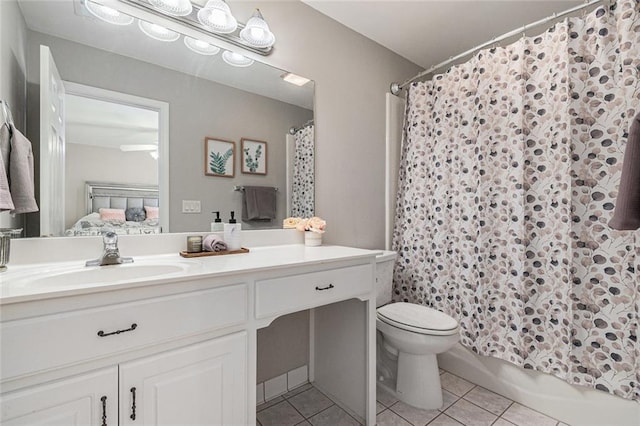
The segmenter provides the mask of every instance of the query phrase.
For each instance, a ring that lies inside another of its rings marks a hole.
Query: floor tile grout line
[[[390,407],[388,409],[393,413],[404,420],[408,423],[413,426],[419,426],[421,425],[416,425],[408,419],[404,417],[400,414],[396,412]],[[395,401],[397,402],[392,405],[395,405],[402,401]],[[438,416],[435,417],[437,417],[443,412],[439,412]],[[428,421],[427,425],[429,423]],[[438,409],[437,411],[439,411]],[[426,424],[424,425],[426,426]]]
[[[494,422],[494,423],[501,419],[510,423],[512,423],[507,419],[501,416],[507,412],[509,408],[515,404],[516,402],[512,400],[510,400],[511,402],[508,407],[504,411]]]
[[[336,406],[341,410],[345,412],[348,416],[352,418],[360,425],[360,421],[352,416],[352,415],[341,407],[331,398],[320,390],[318,389],[314,386],[311,387],[315,389],[318,391],[318,392],[332,402],[332,406]],[[322,410],[319,412],[315,414],[317,414],[326,410]],[[328,409],[332,407],[331,406],[326,408]]]
[[[535,412],[552,420],[556,420],[556,426],[560,423],[562,423],[561,421],[549,415],[544,413],[525,405],[518,402],[512,400],[512,404],[504,411],[506,412],[513,404],[517,404],[523,407]],[[505,418],[504,420],[509,421],[509,420]],[[499,416],[502,417],[502,416],[503,415]]]
[[[510,403],[505,410],[503,410],[501,414],[497,414],[492,412],[481,406],[463,397],[459,398],[462,399],[463,399],[467,402],[477,407],[482,409],[487,412],[493,415],[498,417],[498,418],[502,416],[507,410],[514,402],[513,400],[508,400],[511,402]]]
[[[448,418],[456,422],[461,424],[462,426],[466,426],[454,418],[448,415],[442,411],[440,414],[425,425],[426,426],[433,423],[434,422],[439,418],[443,416]]]
[[[299,386],[280,395],[281,396],[286,400],[290,399],[300,394],[309,390],[315,387],[309,382],[306,383]],[[290,393],[308,385],[310,385],[309,387],[287,397],[286,395],[290,394]]]
[[[323,409],[313,414],[308,417],[303,416],[307,421],[313,417],[333,407],[338,405],[331,401],[332,403],[330,406]],[[303,414],[301,413],[300,413],[301,415]],[[297,411],[299,412],[298,409]]]
[[[307,420],[307,419],[294,405],[290,403],[287,399],[283,398],[283,401],[280,402],[268,408],[271,408],[282,403],[286,403],[294,409],[299,414],[300,414],[303,419],[300,423],[301,423]]]

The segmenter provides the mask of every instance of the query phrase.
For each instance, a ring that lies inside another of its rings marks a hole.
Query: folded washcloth
[[[218,236],[214,234],[209,234],[203,239],[202,246],[204,251],[215,252],[227,251],[227,244]]]

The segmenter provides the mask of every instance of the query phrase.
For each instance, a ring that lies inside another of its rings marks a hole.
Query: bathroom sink
[[[124,264],[118,265],[89,267],[83,266],[62,268],[58,269],[54,268],[40,272],[36,275],[27,276],[19,280],[21,285],[35,287],[58,287],[81,286],[137,281],[145,279],[152,279],[187,272],[199,264],[185,261],[175,261],[177,262],[163,263],[149,262]]]

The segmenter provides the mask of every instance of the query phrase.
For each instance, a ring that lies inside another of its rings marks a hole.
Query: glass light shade
[[[200,9],[197,15],[199,22],[214,32],[225,34],[234,32],[237,28],[237,21],[233,16],[227,3],[223,0],[208,0],[204,8]]]
[[[185,16],[191,13],[193,8],[191,2],[188,0],[149,0],[149,3],[155,8],[161,12],[169,15],[178,16]]]
[[[152,38],[161,41],[167,42],[171,42],[175,41],[180,38],[180,34],[164,27],[159,25],[141,20],[138,21],[139,27],[143,33]]]
[[[253,64],[254,60],[251,59],[237,53],[229,51],[224,51],[222,55],[223,60],[228,64],[237,67],[247,67]]]
[[[275,36],[270,30],[268,25],[259,10],[258,8],[247,22],[244,29],[240,30],[240,38],[249,45],[258,48],[265,48],[273,46],[275,42]]]
[[[112,8],[105,6],[86,0],[84,4],[88,12],[95,17],[105,22],[116,25],[127,25],[131,24],[134,20],[134,18],[128,15],[122,13]]]
[[[203,41],[193,38],[186,36],[185,35],[184,40],[185,44],[188,48],[196,53],[203,55],[213,55],[217,54],[220,50],[220,48]]]

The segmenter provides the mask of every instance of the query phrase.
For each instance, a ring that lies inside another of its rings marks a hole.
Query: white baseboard
[[[279,376],[272,378],[256,385],[256,406],[273,399],[294,389],[308,382],[308,365],[304,365]]]

